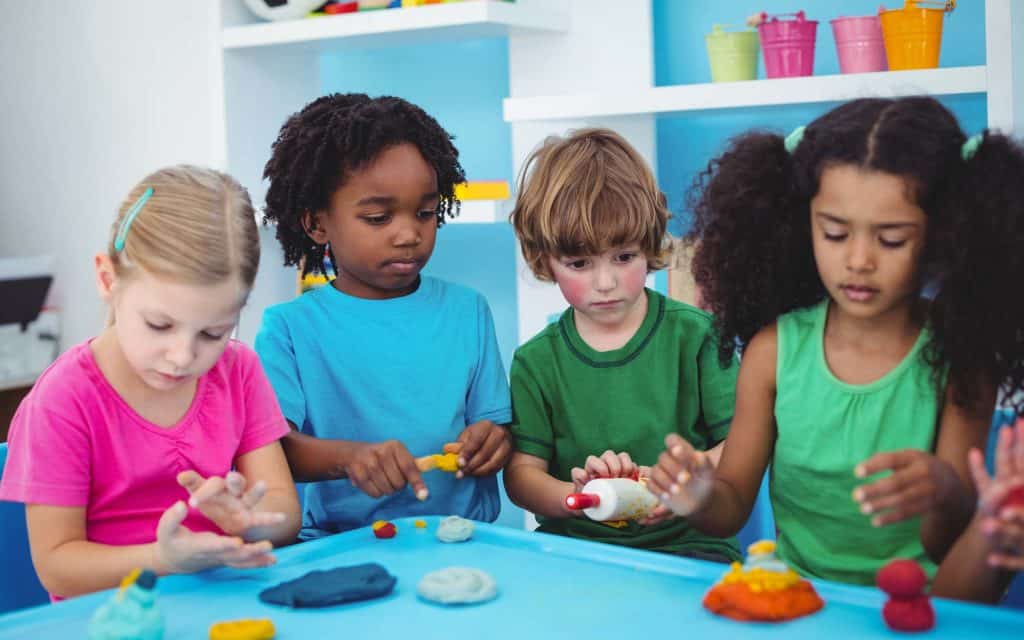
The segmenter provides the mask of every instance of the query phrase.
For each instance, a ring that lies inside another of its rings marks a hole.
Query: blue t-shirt
[[[444,443],[454,441],[467,425],[485,419],[504,425],[511,421],[509,388],[498,349],[491,313],[483,296],[470,289],[423,275],[419,288],[407,296],[380,301],[351,297],[328,285],[267,309],[254,344],[286,418],[303,433],[320,438],[375,442],[397,438],[416,457],[440,452]],[[500,508],[496,477],[455,479],[454,474],[434,470],[423,475],[431,496],[421,503],[408,487],[393,495],[373,500],[344,479],[307,484],[301,539],[308,539],[367,525],[376,520],[428,514],[456,515],[493,522]]]

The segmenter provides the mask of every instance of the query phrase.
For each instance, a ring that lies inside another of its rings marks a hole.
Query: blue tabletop
[[[444,638],[473,637],[529,639],[574,637],[641,638],[667,633],[675,637],[735,639],[773,636],[788,639],[907,637],[886,629],[880,614],[885,595],[876,589],[814,582],[826,605],[815,615],[782,624],[740,623],[715,616],[700,606],[704,593],[727,569],[722,565],[478,523],[475,535],[467,543],[449,544],[438,542],[434,535],[439,518],[427,518],[427,529],[416,529],[411,519],[397,520],[398,534],[394,539],[376,539],[368,527],[280,550],[276,566],[257,570],[216,570],[194,575],[161,578],[157,602],[167,621],[165,640],[206,638],[212,622],[242,618],[272,618],[281,640],[335,637],[358,638]],[[265,588],[312,570],[377,562],[398,578],[394,591],[387,598],[320,609],[294,610],[262,603],[256,595]],[[110,591],[0,616],[0,638],[28,638],[32,640],[83,638],[90,614],[112,595]],[[926,637],[959,638],[984,634],[986,640],[1021,637],[1024,632],[1024,614],[1007,610],[934,599],[938,625]],[[499,598],[478,606],[442,607],[419,600],[415,585],[427,573],[450,566],[476,567],[489,573],[498,582]]]

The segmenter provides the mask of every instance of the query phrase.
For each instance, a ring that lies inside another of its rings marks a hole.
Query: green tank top
[[[893,558],[910,558],[919,562],[931,579],[937,567],[928,558],[920,542],[920,518],[878,528],[873,527],[868,516],[861,513],[851,494],[857,486],[881,476],[863,480],[854,477],[854,466],[876,453],[904,449],[933,450],[940,405],[932,370],[921,356],[930,334],[923,328],[910,352],[897,366],[875,382],[862,385],[846,384],[835,377],[826,364],[823,345],[828,299],[817,305],[787,313],[777,323],[778,349],[775,415],[777,434],[770,476],[770,495],[777,528],[779,557],[804,575],[847,583],[874,585],[876,571]]]

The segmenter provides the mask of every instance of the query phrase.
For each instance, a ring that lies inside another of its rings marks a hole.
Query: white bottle
[[[658,498],[648,491],[642,482],[628,478],[598,478],[590,481],[583,487],[581,492],[566,496],[565,503],[570,510],[581,510],[589,518],[596,521],[636,520],[646,517],[659,503]]]

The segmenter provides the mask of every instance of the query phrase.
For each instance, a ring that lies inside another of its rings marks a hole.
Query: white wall
[[[214,137],[224,132],[214,129],[218,72],[210,58],[218,42],[216,4],[209,0],[92,0],[84,2],[4,2],[0,31],[0,71],[3,117],[0,121],[0,256],[20,256],[49,252],[58,256],[55,286],[50,299],[63,309],[63,349],[95,334],[102,326],[104,311],[93,286],[91,256],[104,247],[119,200],[136,181],[155,168],[172,163],[218,164],[223,143]]]

